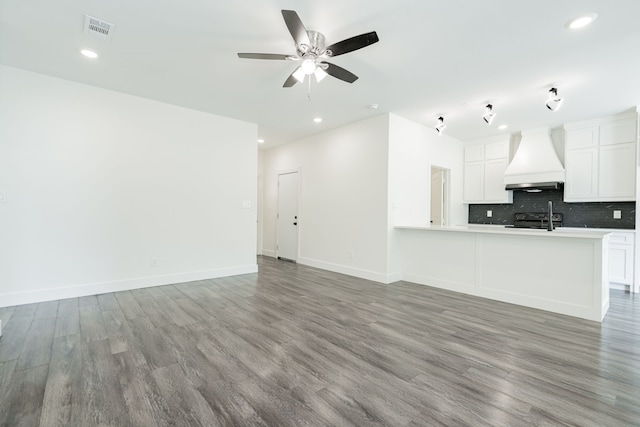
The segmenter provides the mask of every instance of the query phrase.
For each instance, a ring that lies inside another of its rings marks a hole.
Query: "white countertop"
[[[462,232],[467,233],[478,233],[523,236],[533,236],[549,238],[573,238],[600,239],[614,231],[628,231],[632,232],[636,230],[608,230],[598,229],[566,228],[560,227],[551,232],[546,230],[534,229],[510,228],[500,225],[468,224],[466,225],[444,226],[422,225],[397,225],[393,228],[402,229],[408,229],[430,231]]]

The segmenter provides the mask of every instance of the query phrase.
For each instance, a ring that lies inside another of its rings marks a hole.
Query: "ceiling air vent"
[[[85,15],[85,19],[84,32],[94,37],[105,40],[109,40],[114,29],[115,25],[88,15]]]

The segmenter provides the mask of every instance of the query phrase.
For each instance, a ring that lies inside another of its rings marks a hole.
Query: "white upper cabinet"
[[[598,149],[595,147],[573,150],[567,150],[565,154],[565,174],[564,201],[580,201],[597,199],[598,195]]]
[[[564,196],[564,202],[619,201],[634,201],[636,197],[636,151],[638,134],[637,123],[637,112],[617,116],[569,124],[565,125],[565,160],[566,178]]]
[[[509,135],[468,142],[465,144],[464,183],[464,203],[484,204],[491,203],[513,203],[513,191],[505,191],[505,186],[503,182],[504,173],[509,163]]]
[[[475,162],[465,162],[464,173],[464,201],[468,203],[473,202],[480,202],[484,201],[484,161],[477,161]]]

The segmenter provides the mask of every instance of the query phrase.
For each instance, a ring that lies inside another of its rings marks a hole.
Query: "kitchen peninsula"
[[[443,227],[429,226],[397,226],[402,249],[404,280],[496,300],[600,322],[604,317],[609,307],[608,260],[608,232],[591,231],[587,232],[557,229],[551,232],[544,230],[513,229],[497,226],[468,225]]]

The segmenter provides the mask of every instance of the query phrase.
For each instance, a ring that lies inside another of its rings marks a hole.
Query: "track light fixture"
[[[440,134],[441,136],[443,131],[446,127],[446,125],[444,123],[444,119],[441,115],[437,120],[437,126],[436,124],[435,129],[440,137]]]
[[[489,125],[490,125],[496,115],[492,110],[493,108],[492,104],[487,104],[485,108],[485,112],[482,117],[485,122]]]
[[[552,87],[549,91],[549,95],[548,99],[545,104],[548,109],[552,111],[557,111],[560,107],[563,101],[563,98],[559,97],[557,92],[557,88],[556,87]]]

